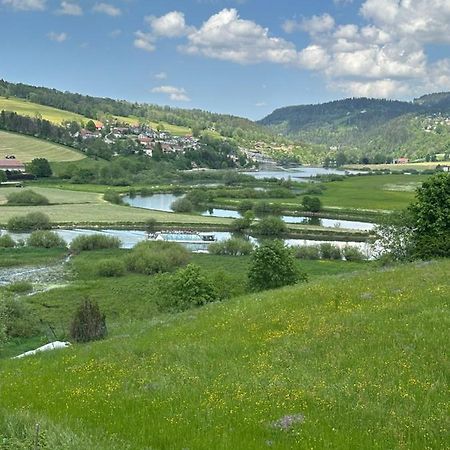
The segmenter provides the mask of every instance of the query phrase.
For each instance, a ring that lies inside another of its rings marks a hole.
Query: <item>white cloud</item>
[[[114,17],[121,16],[122,12],[119,8],[107,3],[96,3],[93,8],[93,11],[99,13],[105,14]]]
[[[284,22],[282,26],[286,33],[292,33],[298,31],[304,31],[309,33],[314,34],[330,31],[335,27],[335,20],[330,14],[324,14],[320,16],[315,15],[310,18],[305,18],[299,21],[291,19]]]
[[[148,52],[153,52],[156,48],[154,43],[154,39],[152,35],[138,30],[135,34],[134,46],[137,48],[141,49]]]
[[[150,17],[146,19],[150,29],[147,33],[140,31],[136,33],[135,46],[153,52],[157,40],[164,37],[185,37],[185,42],[177,48],[186,54],[195,55],[243,64],[272,63],[310,70],[322,75],[330,88],[353,95],[362,95],[378,97],[392,96],[397,98],[426,89],[450,90],[450,59],[443,59],[430,63],[428,55],[428,44],[450,44],[450,0],[363,0],[359,13],[366,23],[360,24],[350,23],[338,24],[330,14],[286,21],[283,26],[285,32],[303,31],[309,35],[309,44],[299,50],[294,43],[271,34],[268,29],[251,20],[242,19],[235,8],[224,9],[208,18],[199,28],[189,26],[183,13],[173,11],[161,17]],[[337,1],[342,4],[350,1]]]
[[[254,105],[257,107],[263,107],[267,106],[267,103],[263,101],[259,102],[258,102]]]
[[[55,12],[60,15],[64,15],[81,16],[83,13],[82,8],[76,3],[69,1],[62,1],[60,5],[60,8]]]
[[[51,32],[47,34],[47,37],[51,40],[55,42],[61,43],[67,40],[68,36],[67,33],[63,32],[59,33],[53,32]]]
[[[298,56],[295,45],[281,38],[269,36],[269,31],[252,21],[241,19],[236,9],[225,9],[211,17],[198,29],[188,35],[188,43],[180,48],[186,53],[206,56],[212,58],[226,60],[242,64],[250,64],[264,62],[268,62],[280,64],[291,64],[296,62]]]
[[[2,0],[2,4],[6,5],[16,10],[21,11],[41,11],[46,9],[47,0]]]
[[[160,80],[164,80],[168,78],[166,77],[168,77],[166,72],[160,72],[155,74],[154,73],[154,78]]]
[[[173,11],[161,17],[149,16],[145,18],[146,22],[149,24],[154,35],[164,37],[179,37],[187,35],[192,29],[186,25],[185,18],[184,14],[177,11]]]
[[[181,101],[185,102],[190,101],[190,99],[187,94],[185,89],[167,85],[162,86],[156,87],[151,90],[152,93],[158,93],[165,94],[169,96],[170,100],[177,101]]]

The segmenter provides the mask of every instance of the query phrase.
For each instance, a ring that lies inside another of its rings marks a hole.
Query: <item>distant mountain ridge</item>
[[[423,95],[411,102],[365,98],[349,98],[321,104],[292,106],[277,109],[258,123],[268,127],[275,132],[294,139],[299,139],[307,143],[371,154],[378,152],[395,155],[400,153],[413,157],[420,157],[430,153],[445,152],[450,144],[450,124],[444,121],[450,117],[450,92]]]

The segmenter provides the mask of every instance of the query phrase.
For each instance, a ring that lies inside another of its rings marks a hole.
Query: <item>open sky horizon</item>
[[[152,0],[0,0],[0,78],[90,95],[187,108],[194,108],[258,119],[283,106],[318,103],[355,96],[409,100],[427,93],[450,90],[450,2],[446,0],[277,0]]]

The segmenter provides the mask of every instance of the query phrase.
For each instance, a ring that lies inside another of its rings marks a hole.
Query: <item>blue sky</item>
[[[98,0],[0,0],[0,77],[11,81],[42,85],[86,94],[221,112],[259,119],[279,106],[321,102],[351,96],[364,96],[409,99],[427,92],[450,90],[450,1],[444,0]]]

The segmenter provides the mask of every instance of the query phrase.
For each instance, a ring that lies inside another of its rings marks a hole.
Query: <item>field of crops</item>
[[[51,162],[56,161],[64,162],[73,161],[77,161],[86,157],[83,154],[72,149],[43,140],[19,134],[0,131],[0,159],[12,154],[21,162],[29,162],[36,158],[45,158]]]

